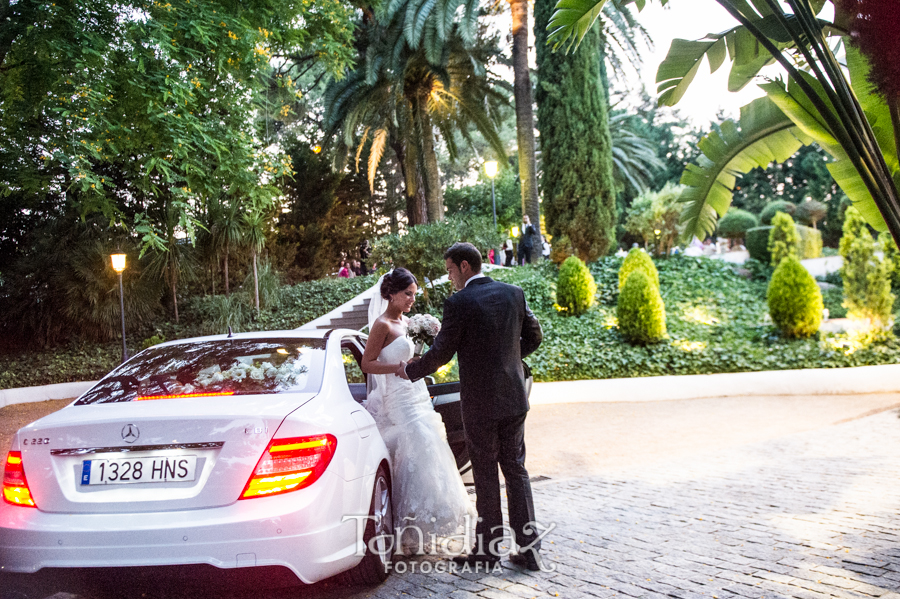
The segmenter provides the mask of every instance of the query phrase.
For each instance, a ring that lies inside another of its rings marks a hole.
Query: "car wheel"
[[[364,534],[365,554],[361,562],[356,567],[340,575],[340,581],[348,585],[371,585],[383,582],[388,576],[394,548],[394,532],[390,482],[386,468],[382,464],[376,474],[369,514]]]

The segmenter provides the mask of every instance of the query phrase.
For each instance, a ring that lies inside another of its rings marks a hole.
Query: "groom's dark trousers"
[[[533,352],[542,342],[541,326],[527,305],[521,288],[484,277],[469,280],[468,285],[445,301],[442,328],[429,351],[419,361],[408,364],[406,372],[411,379],[416,380],[432,373],[458,355],[461,390],[461,408],[477,496],[476,505],[480,520],[476,527],[481,551],[500,550],[497,544],[503,535],[498,466],[505,478],[511,529],[517,546],[539,548],[530,482],[525,466],[524,421],[529,408],[522,358]]]

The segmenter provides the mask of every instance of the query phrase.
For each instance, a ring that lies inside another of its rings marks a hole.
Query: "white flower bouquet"
[[[408,333],[411,339],[415,342],[417,356],[421,353],[424,344],[432,345],[434,340],[441,328],[441,324],[439,320],[430,314],[416,314],[409,319],[408,328]]]

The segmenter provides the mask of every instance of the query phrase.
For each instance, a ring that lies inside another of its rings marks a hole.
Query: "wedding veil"
[[[377,424],[380,420],[383,404],[383,392],[386,382],[386,375],[380,374],[369,374],[367,378],[367,400],[365,406],[367,410],[375,419]],[[368,309],[368,326],[370,334],[376,319],[384,313],[389,302],[383,298],[381,294],[381,287],[386,275],[382,275],[374,287],[374,292],[371,297]]]

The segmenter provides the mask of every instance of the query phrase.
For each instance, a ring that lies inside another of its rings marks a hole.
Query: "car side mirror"
[[[433,376],[427,376],[423,378],[425,379],[426,385],[434,385],[437,383],[436,382]]]

